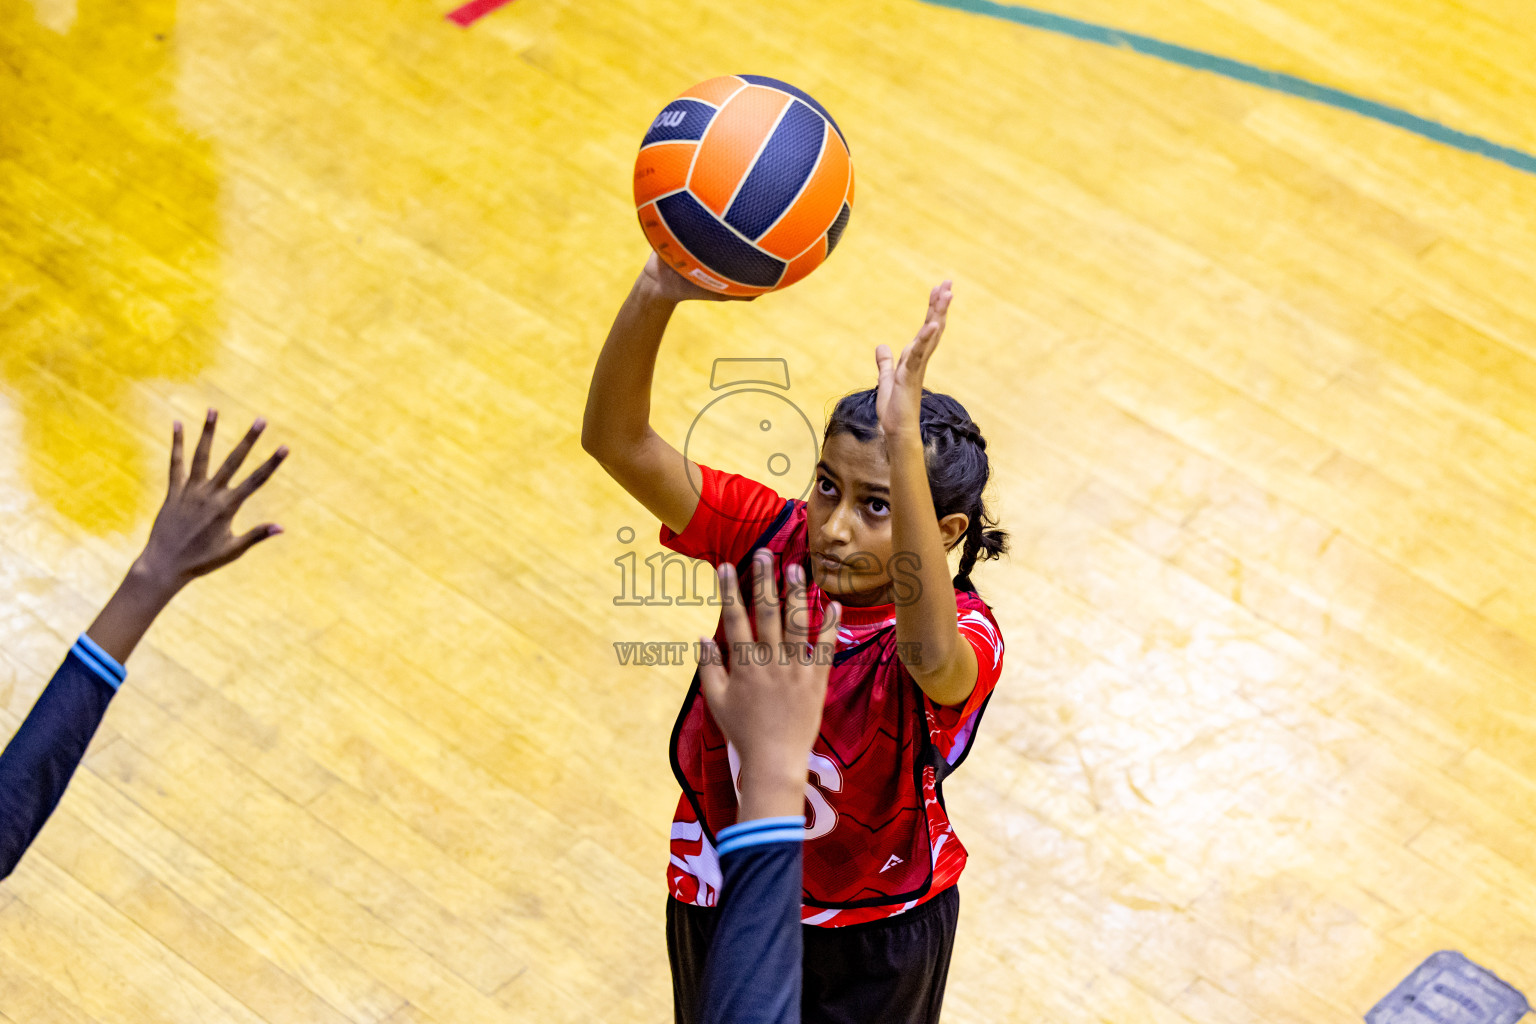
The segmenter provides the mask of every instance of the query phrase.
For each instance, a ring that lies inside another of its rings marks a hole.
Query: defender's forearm
[[[167,580],[141,560],[135,562],[121,584],[87,630],[87,635],[118,663],[124,664],[156,618],[180,589],[179,585]]]

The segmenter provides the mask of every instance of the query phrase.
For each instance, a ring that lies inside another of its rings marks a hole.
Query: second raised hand
[[[284,445],[239,484],[230,484],[265,428],[265,419],[256,420],[211,478],[207,477],[218,413],[210,409],[189,469],[183,471],[183,429],[179,422],[174,425],[166,499],[156,518],[138,566],[173,593],[194,579],[235,560],[256,544],[283,531],[275,524],[262,524],[236,537],[231,530],[233,519],[245,501],[269,479],[289,453]]]
[[[918,430],[924,377],[928,363],[943,334],[952,297],[952,282],[947,280],[932,289],[925,320],[913,341],[904,348],[899,359],[894,359],[889,346],[882,344],[875,349],[878,377],[876,408],[881,429],[888,437]]]

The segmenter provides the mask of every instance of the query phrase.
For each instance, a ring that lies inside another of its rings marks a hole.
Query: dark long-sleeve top
[[[800,1020],[803,939],[801,930],[802,858],[805,818],[797,816],[751,820],[719,830],[718,849],[723,878],[720,919],[708,955],[702,983],[703,1020],[708,1024],[797,1024]]]
[[[115,693],[126,677],[125,669],[83,633],[71,648],[63,662],[0,757],[0,879],[9,876],[56,807]]]

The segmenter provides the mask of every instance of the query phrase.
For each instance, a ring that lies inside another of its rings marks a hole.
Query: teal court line
[[[1291,75],[1263,69],[1250,64],[1104,26],[1027,7],[1002,4],[984,0],[920,0],[928,4],[983,15],[1095,43],[1131,51],[1341,109],[1415,133],[1426,139],[1501,162],[1520,171],[1536,175],[1536,156],[1395,108]]]

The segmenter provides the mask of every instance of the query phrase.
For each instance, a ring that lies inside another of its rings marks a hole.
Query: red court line
[[[474,22],[511,2],[511,0],[472,0],[449,13],[446,17],[460,26],[467,27]]]

